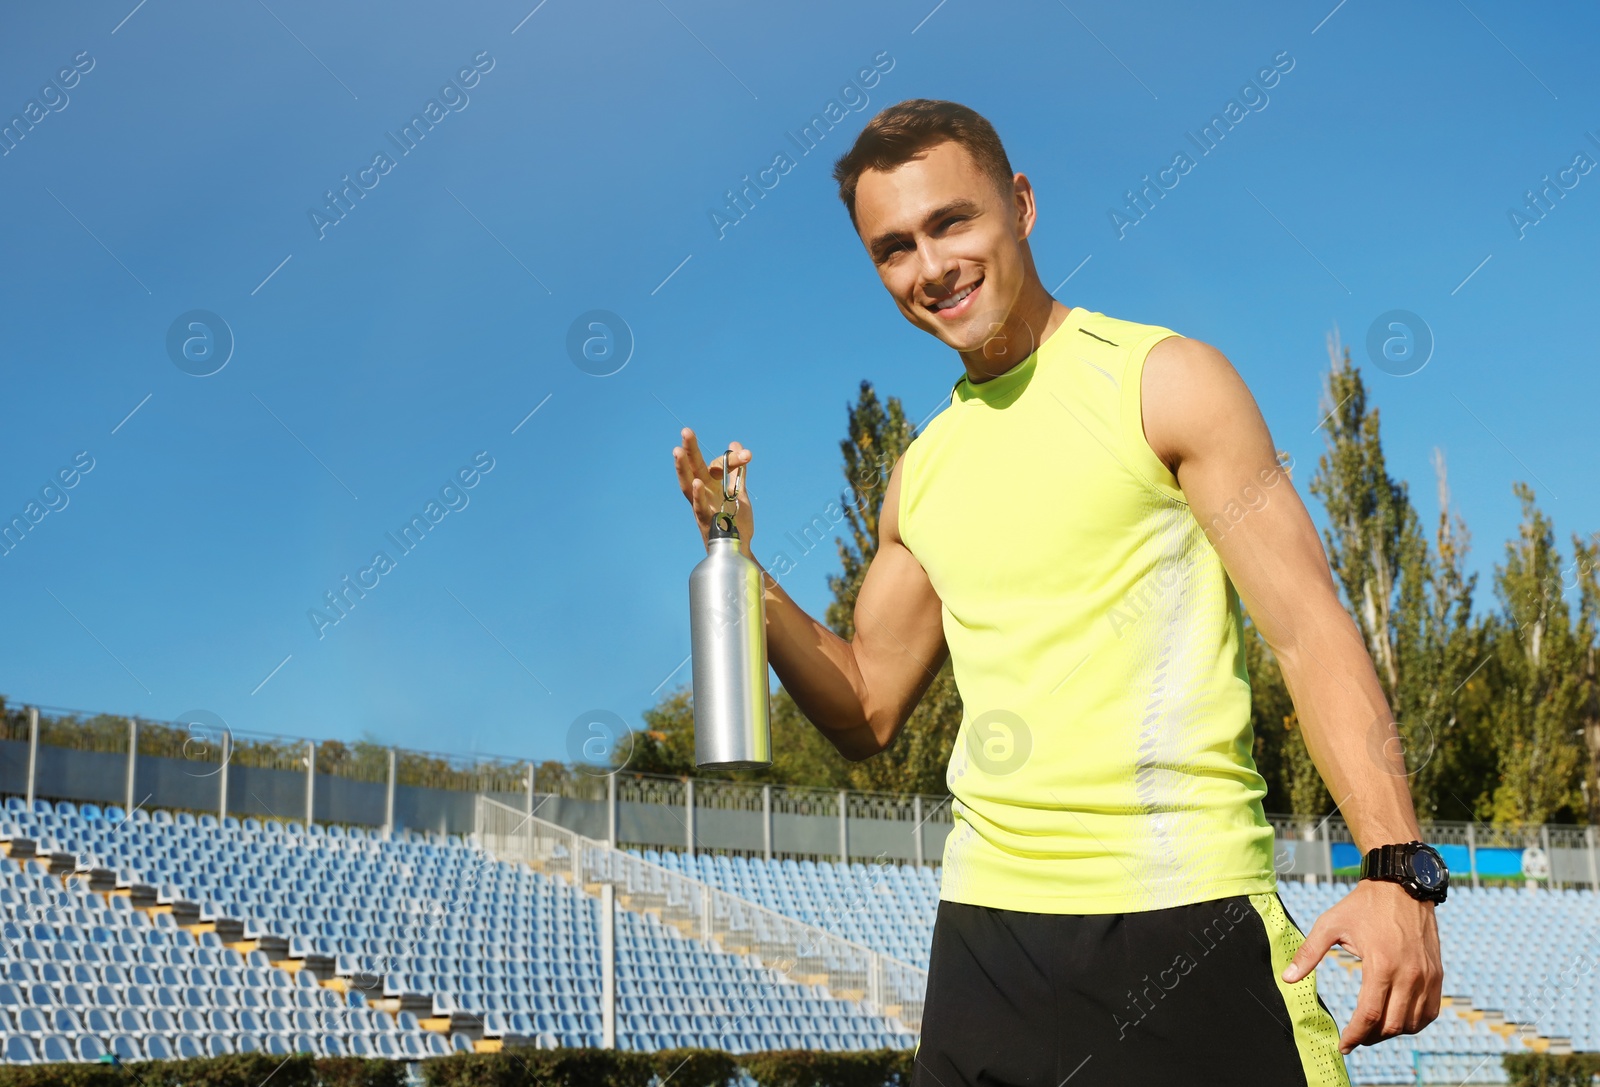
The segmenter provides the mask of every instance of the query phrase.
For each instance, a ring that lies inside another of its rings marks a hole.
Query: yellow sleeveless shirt
[[[937,596],[964,714],[947,772],[955,825],[944,846],[941,899],[1030,912],[1087,914],[1142,911],[1276,889],[1271,831],[1260,804],[1267,788],[1254,763],[1241,611],[1235,588],[1172,475],[1143,437],[1140,378],[1147,353],[1171,329],[1119,320],[1079,307],[1021,364],[985,382],[956,381],[949,403],[909,445],[903,459],[898,510],[900,536],[927,572]]]

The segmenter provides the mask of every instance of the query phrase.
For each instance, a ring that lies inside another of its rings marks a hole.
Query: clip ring
[[[730,473],[728,461],[732,451],[730,447],[722,456],[723,466],[723,473],[721,482],[723,494],[723,503],[737,502],[740,491],[740,487],[737,483],[731,493],[728,488]],[[740,471],[742,472],[742,465]]]

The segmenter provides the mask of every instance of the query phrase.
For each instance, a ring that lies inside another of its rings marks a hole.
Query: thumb
[[[1312,973],[1324,956],[1337,941],[1332,924],[1325,923],[1326,915],[1315,923],[1282,975],[1284,982],[1295,983]]]

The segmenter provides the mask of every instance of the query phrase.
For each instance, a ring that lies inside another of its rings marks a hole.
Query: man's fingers
[[[1439,966],[1437,975],[1430,979],[1424,994],[1422,1006],[1422,1027],[1436,1020],[1441,1012],[1442,1000],[1442,966]]]
[[[1298,982],[1311,973],[1327,952],[1338,941],[1335,926],[1324,923],[1328,914],[1324,914],[1315,924],[1283,973],[1283,979],[1290,983]]]
[[[685,427],[681,433],[688,469],[694,475],[701,478],[708,478],[707,466],[700,449],[697,437],[692,429]]]
[[[1414,993],[1405,1033],[1419,1033],[1438,1017],[1440,1011],[1442,982],[1442,967],[1425,959],[1417,966],[1417,975],[1414,985]]]
[[[1385,1036],[1383,1032],[1390,994],[1389,979],[1365,965],[1356,1007],[1340,1038],[1341,1053],[1348,1054],[1358,1045],[1375,1043]]]
[[[730,474],[748,463],[753,455],[750,450],[743,448],[737,441],[733,441],[728,444],[731,451],[727,458],[727,463]],[[722,479],[724,459],[722,455],[718,455],[710,462],[708,473],[714,481]]]
[[[705,520],[710,516],[708,512],[702,518],[703,508],[702,496],[708,484],[704,478],[694,473],[688,464],[689,457],[686,452],[675,450],[675,464],[680,488],[698,518]]]
[[[685,452],[685,466],[690,474],[708,483],[716,481],[721,475],[723,458],[721,454],[713,456],[709,462],[705,459],[697,437],[691,428],[686,427],[681,430],[682,446]],[[728,458],[730,470],[748,464],[754,454],[735,441],[728,444],[733,453]]]
[[[1402,967],[1394,978],[1384,1029],[1384,1037],[1390,1037],[1400,1033],[1414,1034],[1423,1029],[1430,1020],[1426,1015],[1426,1006],[1430,997],[1428,980],[1421,963]]]
[[[695,508],[698,516],[702,511],[701,494],[705,494],[710,501],[710,487],[714,481],[699,448],[698,441],[692,429],[686,427],[681,430],[683,454],[675,457],[680,484],[684,494]],[[711,512],[708,508],[705,513],[708,520]],[[700,487],[695,487],[697,481]]]
[[[1421,1006],[1426,995],[1420,970],[1414,967],[1402,967],[1402,971],[1392,976],[1380,1038],[1386,1039],[1405,1033],[1414,1033],[1423,1027],[1420,1021]]]

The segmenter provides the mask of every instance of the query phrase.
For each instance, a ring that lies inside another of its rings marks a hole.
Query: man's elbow
[[[836,741],[835,746],[846,760],[855,763],[863,762],[879,754],[887,748],[888,744],[880,740],[877,735],[868,730],[863,732],[853,734],[844,742]]]
[[[881,753],[888,748],[898,730],[898,722],[886,721],[879,717],[867,715],[860,726],[852,730],[843,738],[834,742],[843,757],[852,762],[861,762]]]

